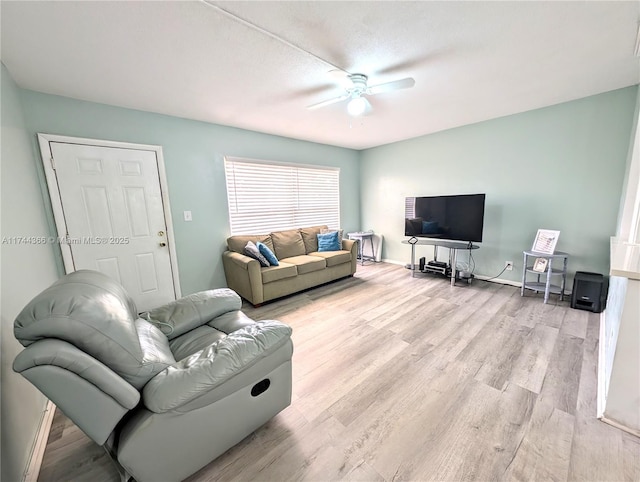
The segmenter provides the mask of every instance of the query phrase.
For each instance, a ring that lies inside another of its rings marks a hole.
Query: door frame
[[[59,186],[55,170],[50,142],[126,149],[133,150],[150,151],[155,153],[157,163],[162,202],[166,227],[173,286],[177,298],[181,298],[181,293],[171,211],[168,193],[168,186],[164,164],[162,146],[129,143],[125,142],[102,140],[38,133],[37,137],[40,149],[43,166],[57,233],[59,237],[64,237],[67,232],[67,226],[63,209]],[[69,273],[75,271],[70,244],[63,243],[57,243],[62,255],[65,273]]]

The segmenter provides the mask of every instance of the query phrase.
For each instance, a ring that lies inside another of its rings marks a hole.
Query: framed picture
[[[539,229],[533,244],[532,251],[545,254],[553,254],[560,234],[560,231],[542,229]]]
[[[536,258],[532,270],[541,273],[545,271],[547,267],[548,261],[548,259],[544,258]]]

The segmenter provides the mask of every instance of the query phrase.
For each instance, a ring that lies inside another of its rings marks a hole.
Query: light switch
[[[186,222],[192,221],[192,212],[190,211],[184,211],[184,221],[188,221]]]

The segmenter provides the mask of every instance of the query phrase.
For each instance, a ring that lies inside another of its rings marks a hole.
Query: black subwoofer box
[[[571,301],[571,307],[575,309],[580,309],[589,311],[599,313],[603,310],[606,298],[606,281],[603,275],[598,273],[584,272],[579,271],[575,273]]]

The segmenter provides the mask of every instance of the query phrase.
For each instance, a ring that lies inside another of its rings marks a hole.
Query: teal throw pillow
[[[337,251],[341,249],[341,245],[338,231],[322,234],[317,234],[318,244],[318,252]]]
[[[244,254],[259,261],[260,265],[263,267],[269,267],[270,265],[269,261],[262,255],[257,247],[253,242],[249,241],[246,245],[243,251]]]
[[[264,244],[260,242],[257,242],[256,245],[259,251],[267,260],[272,266],[279,266],[279,262],[277,258],[273,252]]]

